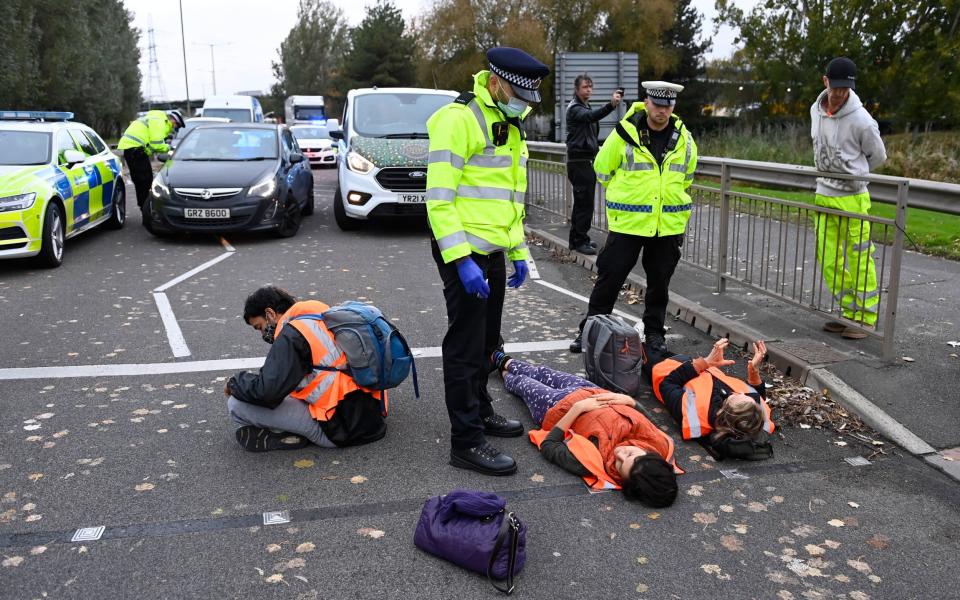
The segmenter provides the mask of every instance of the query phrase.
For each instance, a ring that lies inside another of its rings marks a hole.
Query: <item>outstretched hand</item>
[[[759,374],[759,370],[767,353],[764,341],[760,340],[753,343],[754,351],[753,355],[748,363],[748,371],[752,371]]]
[[[714,345],[709,355],[705,359],[709,367],[718,367],[729,366],[735,364],[735,361],[724,358],[724,350],[729,344],[729,340],[726,338],[720,338]]]

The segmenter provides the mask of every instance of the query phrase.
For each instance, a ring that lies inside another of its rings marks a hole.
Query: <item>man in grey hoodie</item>
[[[850,59],[840,56],[828,64],[823,80],[825,88],[811,108],[811,130],[816,168],[821,171],[865,175],[879,167],[887,158],[877,123],[865,108],[854,90],[856,81],[856,67]],[[817,218],[817,257],[821,265],[825,281],[840,306],[842,316],[865,326],[875,327],[878,317],[879,293],[870,234],[870,222],[820,213]],[[816,191],[816,206],[867,215],[871,204],[866,181],[819,178]],[[867,336],[863,331],[832,321],[824,325],[824,329],[850,339],[859,339]]]

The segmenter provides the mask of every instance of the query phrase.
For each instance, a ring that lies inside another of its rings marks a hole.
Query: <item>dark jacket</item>
[[[234,397],[243,402],[272,409],[280,405],[304,377],[312,371],[310,343],[293,327],[284,327],[272,345],[263,365],[258,373],[243,371],[232,377],[228,382],[229,391]],[[328,438],[339,447],[366,443],[382,438],[386,430],[385,422],[381,413],[379,400],[365,392],[358,390],[349,394],[338,404],[333,416],[327,421],[321,421],[321,426]]]
[[[599,109],[591,110],[589,106],[581,101],[576,95],[569,104],[566,111],[567,136],[566,140],[568,159],[593,159],[597,154],[599,147],[598,137],[599,133],[599,121],[608,115],[614,110],[614,106],[609,103]]]

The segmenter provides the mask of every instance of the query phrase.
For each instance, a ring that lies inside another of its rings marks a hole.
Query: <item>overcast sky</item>
[[[213,47],[217,92],[221,94],[257,90],[267,90],[274,81],[270,63],[277,58],[276,50],[295,22],[298,0],[183,0],[183,23],[186,42],[187,74],[191,97],[198,98],[213,94],[214,80],[211,71],[211,43]],[[135,14],[135,26],[141,30],[141,71],[143,76],[142,91],[144,97],[181,99],[185,97],[184,66],[181,42],[178,0],[124,0],[125,6]],[[334,0],[344,11],[351,25],[359,24],[364,15],[368,0]],[[728,56],[732,52],[733,32],[723,27],[715,38],[709,58]],[[394,0],[408,18],[421,13],[432,4],[432,0]],[[705,15],[704,34],[712,37],[714,9],[714,0],[694,0],[694,4]],[[151,77],[148,30],[153,26],[155,49],[159,77]],[[736,4],[744,9],[754,6],[760,0],[735,0]]]

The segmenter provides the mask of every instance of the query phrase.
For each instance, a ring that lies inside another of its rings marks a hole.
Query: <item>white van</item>
[[[414,88],[367,88],[348,91],[344,107],[341,130],[330,130],[330,136],[336,140],[339,149],[338,184],[334,199],[334,214],[337,225],[344,231],[355,229],[369,218],[400,216],[426,216],[426,175],[429,143],[426,122],[438,109],[454,100],[459,94],[455,91]]]
[[[324,105],[324,96],[317,96],[295,95],[287,98],[284,105],[286,125],[291,126],[297,124],[316,124],[323,125],[327,120]]]
[[[205,100],[202,110],[202,117],[218,117],[228,119],[232,122],[264,122],[264,115],[261,105],[256,97],[241,95],[231,96],[211,96]]]

